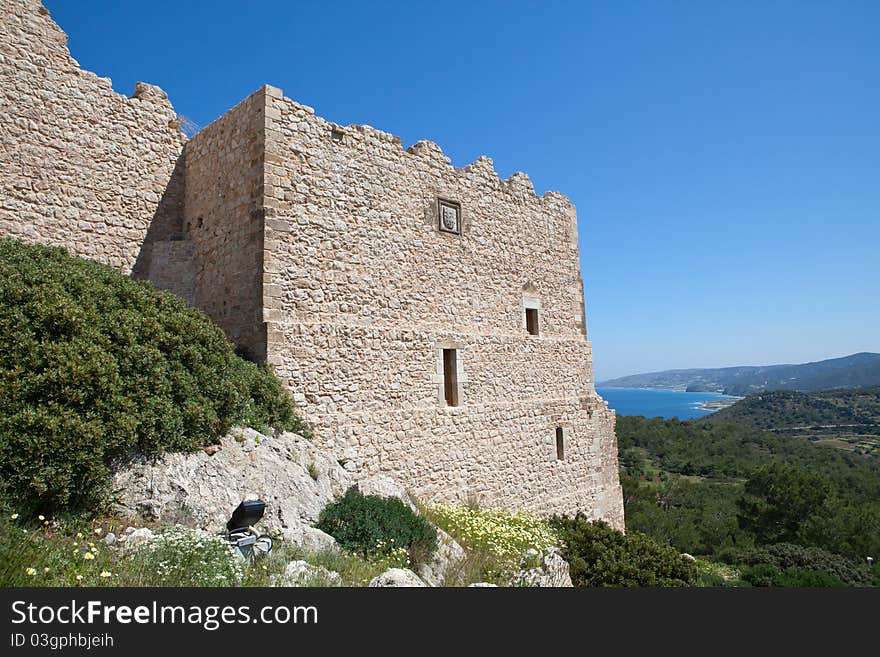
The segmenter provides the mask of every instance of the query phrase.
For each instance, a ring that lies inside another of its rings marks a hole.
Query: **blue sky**
[[[422,138],[437,142],[459,167],[486,153],[504,178],[520,169],[530,175],[539,193],[552,188],[566,193],[579,208],[582,267],[597,379],[657,369],[808,361],[880,348],[880,2],[741,1],[471,2],[292,2],[44,0],[54,19],[69,33],[69,47],[82,66],[112,79],[116,90],[131,95],[137,80],[158,84],[168,92],[178,112],[204,126],[266,82],[282,88],[287,96],[316,108],[318,114],[339,123],[366,123],[401,136],[406,147]]]

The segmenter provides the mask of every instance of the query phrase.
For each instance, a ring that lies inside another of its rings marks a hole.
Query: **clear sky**
[[[880,1],[752,1],[454,2],[308,2],[44,0],[54,19],[70,34],[69,47],[82,66],[112,79],[117,91],[130,95],[138,79],[166,89],[178,112],[204,126],[266,82],[282,88],[287,95],[337,123],[366,123],[400,136],[407,147],[420,139],[435,140],[459,167],[488,154],[502,177],[527,171],[540,194],[551,188],[566,193],[578,207],[589,336],[593,343],[597,379],[668,368],[799,362],[880,349]]]

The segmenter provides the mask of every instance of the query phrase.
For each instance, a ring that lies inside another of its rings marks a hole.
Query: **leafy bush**
[[[793,569],[826,572],[848,586],[872,586],[872,578],[867,563],[862,564],[818,548],[806,548],[795,544],[781,543],[725,554],[725,560],[750,566],[766,565],[780,570]]]
[[[792,568],[781,570],[769,564],[761,564],[754,566],[749,566],[742,570],[741,576],[743,580],[756,587],[842,587],[847,586],[844,582],[828,572],[815,570]]]
[[[334,537],[345,550],[368,556],[400,557],[400,550],[405,550],[409,561],[416,564],[425,562],[437,548],[437,531],[422,517],[416,514],[398,498],[385,498],[373,495],[364,496],[356,488],[351,488],[342,497],[326,506],[322,511],[316,527]]]
[[[541,551],[545,548],[559,545],[560,541],[545,519],[526,513],[518,513],[500,510],[483,510],[473,507],[450,505],[439,505],[429,508],[428,515],[432,520],[470,551],[484,554],[484,577],[489,580],[497,581],[518,568],[523,554],[530,549]]]
[[[234,424],[241,423],[303,431],[290,396],[270,372],[236,356],[230,342],[209,318],[173,295],[156,290],[147,283],[134,281],[106,266],[67,255],[63,249],[28,245],[9,239],[0,240],[0,491],[4,496],[43,511],[90,508],[105,499],[110,461],[135,449],[147,454],[195,449],[215,441]]]
[[[647,536],[636,532],[625,534],[613,529],[603,521],[592,522],[580,512],[576,517],[555,516],[549,521],[564,543],[562,554],[570,566],[572,580],[575,586],[588,587],[632,587],[641,586],[666,587],[695,585],[697,578],[695,565],[671,547],[658,543]]]
[[[240,583],[243,573],[243,561],[234,554],[229,544],[221,536],[213,536],[182,527],[171,527],[137,546],[129,557],[126,570],[122,577],[132,581],[122,583],[143,586],[232,586]]]

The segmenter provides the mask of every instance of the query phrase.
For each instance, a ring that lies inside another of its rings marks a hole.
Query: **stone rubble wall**
[[[157,87],[139,83],[131,99],[114,92],[108,79],[80,69],[68,50],[66,36],[37,0],[0,0],[0,234],[28,241],[65,247],[75,255],[91,258],[128,273],[137,267],[143,272],[149,271],[148,254],[141,253],[151,228],[176,224],[182,201],[179,184],[169,186],[185,140],[177,125],[177,116],[165,93]],[[167,239],[168,234],[150,237]]]

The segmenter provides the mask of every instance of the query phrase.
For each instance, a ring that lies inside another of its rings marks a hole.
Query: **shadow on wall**
[[[171,292],[185,299],[189,305],[193,305],[194,293],[194,250],[192,241],[187,239],[184,223],[185,156],[182,152],[176,162],[170,179],[163,193],[149,226],[132,271],[132,278],[149,280],[155,287]]]

